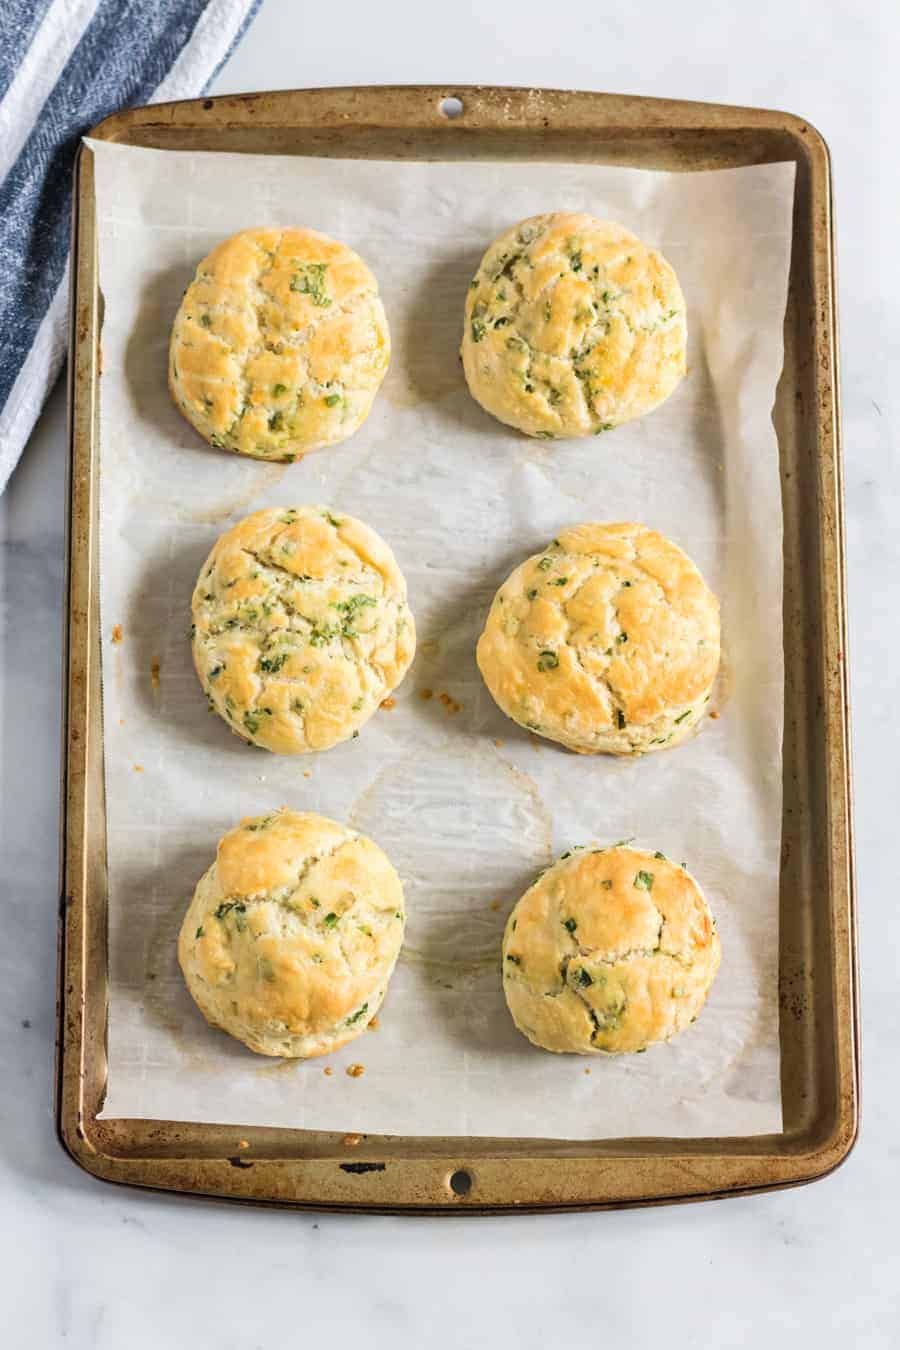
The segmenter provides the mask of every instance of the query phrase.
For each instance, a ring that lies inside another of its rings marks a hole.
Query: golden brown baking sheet
[[[856,1118],[855,1015],[845,700],[842,662],[842,586],[828,166],[824,145],[806,124],[779,114],[587,95],[481,90],[460,91],[464,115],[450,122],[439,112],[444,90],[407,89],[258,95],[139,110],[110,119],[95,136],[161,147],[391,157],[582,159],[661,168],[713,168],[790,158],[798,173],[784,375],[777,408],[785,512],[785,633],[787,663],[781,973],[784,1134],[753,1139],[589,1143],[367,1138],[346,1146],[338,1134],[97,1120],[105,1079],[105,854],[96,579],[96,422],[98,323],[91,156],[83,153],[79,168],[75,269],[69,694],[60,1117],[64,1140],[86,1167],[112,1179],[259,1199],[383,1208],[566,1207],[680,1198],[806,1180],[836,1164],[852,1144]],[[446,1182],[456,1167],[472,1175],[470,1190],[459,1196]]]

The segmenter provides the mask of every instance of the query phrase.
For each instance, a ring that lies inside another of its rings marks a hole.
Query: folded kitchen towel
[[[124,107],[201,95],[229,56],[258,8],[260,0],[2,0],[0,7],[0,492],[5,486],[62,363],[66,346],[69,229],[74,159],[81,136],[105,116]]]

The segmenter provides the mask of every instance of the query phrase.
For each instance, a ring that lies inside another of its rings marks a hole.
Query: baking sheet
[[[109,1082],[104,1114],[394,1133],[598,1138],[625,1135],[745,1135],[781,1129],[777,997],[783,691],[780,482],[771,411],[780,367],[791,231],[792,164],[677,175],[569,164],[379,163],[153,151],[90,142],[96,158],[99,259],[104,308],[101,408],[101,606],[110,896]],[[697,562],[723,600],[724,662],[715,700],[722,715],[684,747],[633,762],[573,756],[524,734],[496,710],[474,667],[474,643],[492,594],[514,564],[574,520],[638,518],[676,539]],[[393,709],[379,712],[357,741],[312,758],[279,759],[243,745],[207,710],[189,655],[190,591],[216,534],[252,509],[318,500],[366,519],[391,542],[408,579],[420,650]],[[406,944],[376,1028],[324,1062],[265,1061],[206,1026],[183,989],[174,946],[184,908],[222,833],[241,817],[284,804],[325,812],[373,836],[404,877],[409,915]],[[308,223],[356,246],[378,275],[393,334],[393,364],[368,423],[351,441],[292,466],[260,465],[206,449],[171,403],[165,387],[167,332],[198,259],[224,234],[261,223]],[[489,419],[468,396],[456,354],[465,289],[487,243],[509,222],[559,207],[618,219],[661,248],[677,269],[689,305],[689,376],[671,400],[652,416],[597,439],[559,444],[526,440]],[[534,1049],[511,1026],[500,989],[498,952],[505,915],[537,870],[568,845],[628,838],[686,861],[705,886],[722,933],[723,965],[701,1020],[672,1044],[620,1060],[550,1056]]]

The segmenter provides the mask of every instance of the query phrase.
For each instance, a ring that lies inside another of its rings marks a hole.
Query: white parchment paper
[[[777,1000],[778,898],[783,700],[781,502],[772,408],[781,359],[791,228],[793,165],[674,175],[577,164],[388,163],[161,152],[94,143],[104,324],[101,405],[101,596],[110,896],[109,1086],[105,1114],[375,1132],[593,1138],[627,1135],[745,1135],[781,1129]],[[631,761],[576,756],[530,738],[498,712],[478,676],[473,648],[492,594],[514,565],[573,521],[642,520],[684,546],[722,598],[724,659],[715,701],[722,715],[682,748]],[[190,595],[201,564],[218,533],[252,509],[314,501],[361,516],[390,542],[407,577],[421,645],[393,709],[380,711],[357,740],[316,757],[279,758],[243,745],[206,708],[189,653]],[[325,1063],[266,1061],[206,1025],[186,994],[175,959],[176,936],[186,904],[222,833],[244,816],[285,805],[320,811],[371,835],[404,877],[409,914],[407,941],[377,1026]],[[166,341],[181,294],[199,260],[220,238],[249,225],[298,223],[321,229],[357,247],[378,276],[393,334],[392,366],[367,425],[346,443],[288,467],[261,464],[207,449],[173,406],[166,389]],[[565,443],[525,440],[491,419],[468,396],[457,355],[465,290],[487,243],[511,222],[547,209],[582,209],[620,221],[663,250],[678,272],[689,304],[689,375],[671,401],[645,419],[597,438]],[[722,933],[723,966],[701,1019],[674,1042],[622,1060],[551,1055],[534,1049],[515,1031],[502,999],[498,953],[505,915],[538,869],[569,845],[629,837],[687,863],[705,886]]]

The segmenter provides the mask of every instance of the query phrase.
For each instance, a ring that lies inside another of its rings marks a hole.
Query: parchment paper
[[[388,163],[157,152],[94,143],[104,317],[101,440],[101,596],[110,895],[109,1114],[375,1132],[563,1137],[748,1134],[780,1130],[777,974],[783,696],[781,503],[771,410],[780,366],[791,229],[793,165],[675,175],[581,165]],[[498,712],[478,676],[473,648],[492,594],[514,565],[572,521],[640,519],[687,549],[723,600],[724,663],[715,701],[722,714],[684,747],[633,761],[580,757],[530,738]],[[207,708],[189,656],[190,596],[200,565],[219,532],[252,509],[314,501],[364,518],[392,544],[407,578],[421,645],[393,710],[380,711],[357,740],[316,757],[279,758],[243,745]],[[186,994],[175,959],[176,936],[186,904],[222,833],[244,816],[286,805],[322,812],[366,832],[386,850],[406,882],[408,938],[377,1026],[328,1061],[284,1062],[260,1058],[206,1025]],[[171,403],[165,384],[169,325],[196,263],[222,237],[252,224],[310,224],[357,247],[378,276],[393,334],[392,366],[367,425],[346,443],[288,467],[261,464],[207,449]],[[486,245],[507,224],[546,209],[581,209],[620,221],[663,250],[680,275],[690,314],[689,375],[671,401],[645,419],[597,438],[564,443],[525,440],[487,417],[468,395],[457,354],[465,290]],[[555,1056],[535,1050],[513,1028],[500,989],[498,950],[506,913],[537,871],[567,846],[629,837],[688,864],[704,885],[718,920],[725,955],[701,1019],[673,1043],[620,1059]]]

